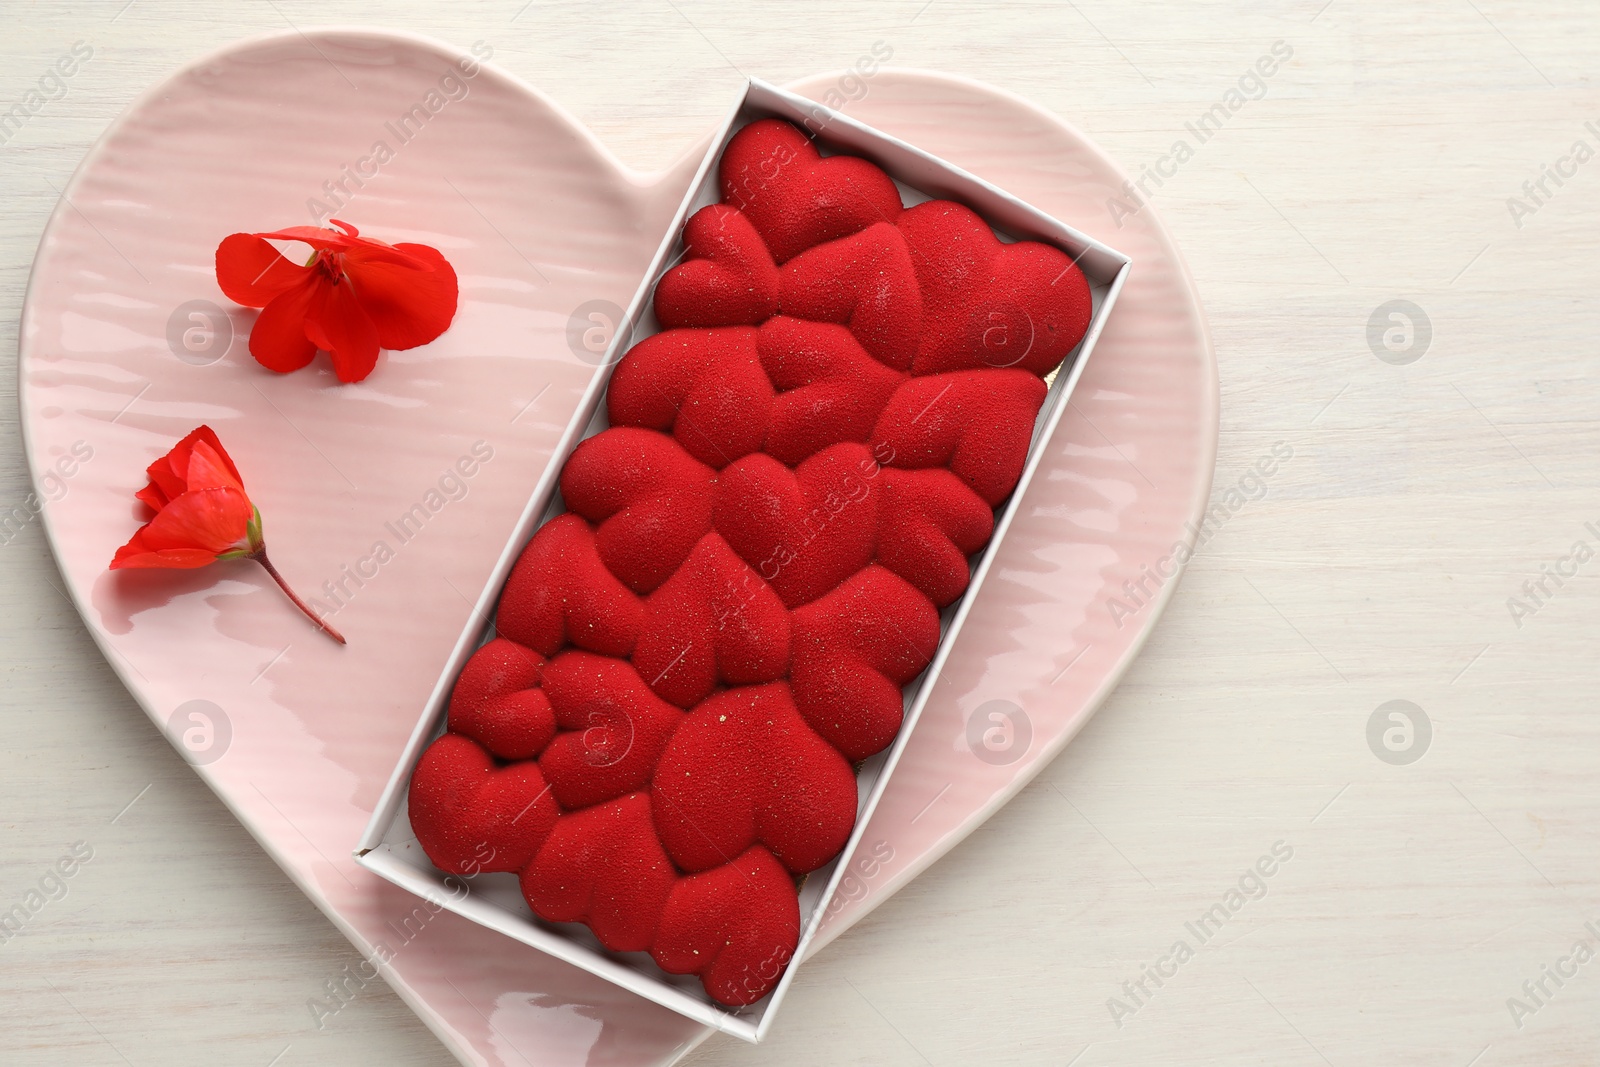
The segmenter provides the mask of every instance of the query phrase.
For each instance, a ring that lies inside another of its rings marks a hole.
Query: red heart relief
[[[608,949],[649,952],[666,972],[697,975],[712,1001],[734,1007],[766,997],[788,966],[801,932],[795,875],[827,868],[852,834],[859,799],[851,764],[886,749],[901,728],[906,686],[930,664],[940,638],[940,611],[958,600],[1025,463],[1049,373],[1080,343],[1092,306],[1087,282],[1064,252],[1036,242],[1005,242],[963,205],[933,200],[904,211],[894,181],[865,159],[822,155],[800,129],[775,119],[744,126],[724,150],[719,173],[724,202],[699,210],[685,226],[686,261],[665,273],[653,296],[662,331],[635,344],[615,366],[606,400],[611,427],[580,444],[561,473],[566,513],[543,525],[522,552],[501,594],[494,639],[475,654],[455,684],[446,734],[428,749],[412,778],[411,819],[426,853],[445,871],[516,870],[532,912],[553,922],[584,922]]]
[[[658,965],[671,974],[699,974],[708,994],[725,1005],[736,1006],[756,1002],[774,986],[795,951],[801,929],[795,886],[787,872],[767,850],[758,845],[735,859],[709,871],[684,878],[677,883],[664,908],[652,954]]]
[[[614,951],[648,951],[654,942],[660,918],[678,878],[653,829],[649,796],[636,793],[578,811],[561,818],[521,877],[521,891],[535,914],[549,921],[586,923],[605,947]]]
[[[735,208],[715,203],[695,213],[683,229],[688,261],[668,271],[657,284],[653,307],[663,328],[759,325],[776,311],[779,289],[778,271],[764,242],[746,217]]]
[[[409,817],[419,843],[436,867],[453,874],[475,875],[480,872],[516,872],[527,866],[558,820],[559,811],[536,762],[524,761],[500,768],[490,754],[469,738],[447,732],[428,748],[414,773],[408,794]]]
[[[876,466],[871,453],[862,445],[842,442],[812,456],[792,471],[771,457],[759,454],[747,457],[722,472],[712,522],[734,550],[767,581],[787,606],[794,607],[816,599],[867,564],[872,559],[876,529],[877,498],[863,472]]]
[[[613,426],[635,426],[672,433],[692,457],[718,470],[763,446],[774,389],[761,366],[757,346],[758,331],[750,326],[701,330],[675,330],[653,335],[631,349],[614,370],[608,392],[608,416]]]
[[[452,692],[448,715],[448,731],[473,739],[498,758],[505,760],[527,760],[539,755],[556,731],[555,717],[545,693],[538,688],[545,660],[534,651],[504,638],[495,638],[477,650],[464,668]]]
[[[557,803],[567,812],[587,807],[646,787],[660,754],[683,718],[683,712],[657,697],[628,662],[571,649],[553,658],[544,670],[544,686],[561,732],[549,743],[538,763]]]
[[[941,609],[956,600],[966,588],[971,574],[968,558],[986,544],[993,530],[994,515],[989,506],[947,468],[904,470],[883,468],[875,483],[880,492],[877,562],[911,583]]]
[[[693,707],[720,685],[749,685],[783,677],[789,666],[790,617],[781,600],[717,533],[710,533],[701,541],[687,563],[648,601],[648,617],[633,656],[633,663],[659,696],[683,708]]]
[[[996,506],[1008,496],[1022,472],[1034,429],[1034,419],[1047,391],[1041,379],[1022,370],[959,371],[909,379],[890,399],[879,419],[875,437],[890,458],[887,465],[905,468],[948,468],[991,506]]]
[[[561,473],[560,488],[567,507],[596,525],[596,548],[602,565],[637,593],[649,593],[669,578],[679,567],[709,529],[714,471],[691,457],[679,444],[659,433],[627,427],[612,427],[578,444]]]
[[[782,270],[781,312],[799,319],[845,324],[865,351],[887,366],[904,372],[911,369],[919,348],[922,332],[922,298],[910,251],[902,234],[887,222],[878,222],[856,235],[815,247],[790,260]]]
[[[765,322],[760,329],[758,349],[762,367],[780,393],[772,403],[766,433],[764,452],[788,466],[797,466],[832,444],[848,441],[868,442],[881,412],[906,377],[874,360],[845,327],[779,315]]]
[[[869,161],[847,156],[822,157],[810,140],[794,125],[775,119],[755,121],[741,129],[725,148],[719,170],[724,202],[740,209],[761,236],[779,265],[816,244],[853,234],[879,222],[894,223],[902,209],[899,193],[890,177]]]
[[[796,704],[810,725],[853,763],[885,749],[898,731],[903,713],[903,687],[930,663],[939,639],[939,614],[930,601],[907,582],[875,564],[860,571],[827,595],[795,611],[790,675]]]
[[[603,654],[625,657],[631,653],[644,619],[644,604],[605,567],[599,554],[594,531],[581,517],[571,513],[559,516],[540,528],[520,555],[502,593],[495,624],[499,634],[550,657],[569,644]]]
[[[679,728],[657,764],[651,791],[656,826],[668,852],[681,870],[698,871],[718,866],[759,842],[792,872],[799,874],[820,868],[841,850],[853,826],[857,803],[856,779],[847,761],[811,729],[796,709],[787,686],[779,683],[728,690],[701,703]]]
[[[905,211],[895,224],[910,248],[923,300],[923,333],[913,368],[918,375],[982,367],[1012,367],[1042,376],[1061,363],[1082,338],[1093,312],[1089,282],[1062,251],[1036,242],[1002,243],[982,219],[966,207],[947,201],[928,201]]]

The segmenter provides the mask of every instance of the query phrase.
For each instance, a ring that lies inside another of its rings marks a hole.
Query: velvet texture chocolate
[[[581,443],[561,472],[566,513],[543,525],[524,549],[500,597],[495,638],[477,651],[455,684],[446,733],[429,748],[412,778],[408,809],[420,844],[443,871],[515,871],[533,913],[553,922],[584,922],[608,949],[647,952],[669,973],[698,975],[710,997],[729,1007],[756,1002],[778,982],[801,935],[796,879],[834,859],[850,836],[858,803],[853,764],[885,749],[900,729],[904,687],[929,664],[939,641],[939,610],[957,600],[1024,463],[1048,375],[1080,341],[1092,315],[1089,283],[1061,250],[1036,242],[1005,243],[970,209],[944,200],[904,208],[895,183],[870,161],[822,155],[795,125],[764,119],[742,128],[719,161],[722,201],[694,213],[685,228],[688,257],[658,281],[653,304],[663,330],[634,346],[615,368],[606,397],[610,428]]]

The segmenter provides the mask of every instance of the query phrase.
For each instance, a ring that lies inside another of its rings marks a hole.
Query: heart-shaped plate
[[[394,32],[338,30],[250,39],[193,63],[144,95],[105,133],[73,177],[42,238],[24,309],[19,350],[24,438],[54,553],[88,629],[140,704],[269,853],[365,955],[383,960],[387,980],[464,1063],[650,1065],[673,1061],[711,1032],[575,968],[420,901],[356,866],[349,855],[486,578],[592,373],[593,325],[633,293],[705,146],[658,174],[629,171],[562,109],[524,83],[439,42]],[[1105,203],[1121,193],[1123,174],[1075,129],[1017,97],[956,77],[882,69],[846,113],[965,168],[1132,256],[1134,271],[865,838],[872,862],[847,877],[817,944],[837,936],[980,824],[1062,749],[1118,681],[1176,586],[1175,554],[1208,498],[1218,422],[1216,365],[1192,283],[1170,240],[1148,208],[1111,229]],[[385,355],[367,382],[340,386],[324,360],[286,377],[259,368],[245,347],[254,312],[230,306],[216,286],[211,256],[223,235],[305,223],[326,207],[376,238],[438,246],[462,278],[456,324],[431,346]],[[340,648],[305,624],[255,565],[240,561],[191,572],[108,572],[110,554],[136,529],[143,468],[201,421],[218,429],[262,512],[275,563],[303,593],[320,599],[351,643]],[[792,88],[822,100],[837,80],[823,75]]]

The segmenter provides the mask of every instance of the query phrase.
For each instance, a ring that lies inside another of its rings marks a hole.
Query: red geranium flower
[[[343,645],[346,639],[321,619],[292,590],[266,556],[261,515],[247,495],[237,469],[212,428],[202,424],[147,468],[149,484],[134,495],[156,512],[115,554],[109,568],[198,568],[221,560],[252,559],[260,563],[289,597],[321,629]]]
[[[249,337],[249,352],[265,367],[284,374],[308,366],[318,349],[328,351],[340,381],[355,382],[364,379],[375,367],[379,349],[404,350],[433,341],[450,325],[458,304],[458,283],[453,269],[436,248],[413,243],[390,245],[359,236],[355,227],[334,218],[335,229],[300,226],[267,233],[235,233],[222,240],[215,255],[218,284],[229,299],[245,306],[263,308]],[[308,243],[315,251],[305,265],[295,265],[268,243],[268,239]]]

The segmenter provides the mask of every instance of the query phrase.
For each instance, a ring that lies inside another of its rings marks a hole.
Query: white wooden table
[[[715,1039],[695,1056],[699,1064],[1423,1064],[1447,1067],[1600,1063],[1600,963],[1571,957],[1576,940],[1600,948],[1600,716],[1595,705],[1600,561],[1572,556],[1575,541],[1599,553],[1600,163],[1572,150],[1600,151],[1600,9],[1574,0],[1522,6],[1505,0],[1293,0],[1204,4],[879,2],[397,3],[102,0],[87,4],[4,2],[0,113],[81,40],[94,54],[0,151],[0,348],[12,353],[28,268],[57,193],[89,145],[130,100],[181,62],[238,36],[295,26],[375,22],[494,47],[494,60],[551,93],[638,167],[662,166],[722,114],[743,73],[780,81],[849,64],[884,41],[895,65],[956,71],[1014,90],[1069,118],[1133,170],[1161,167],[1152,200],[1181,243],[1206,301],[1221,363],[1223,418],[1216,496],[1247,496],[1193,563],[1177,599],[1125,683],[1073,747],[999,816],[803,971],[773,1040],[757,1048]],[[77,840],[93,852],[21,935],[0,946],[0,1063],[446,1065],[445,1051],[380,983],[318,1030],[305,1002],[358,956],[257,847],[140,713],[84,634],[35,522],[0,544],[5,709],[0,735],[0,910],[25,897]],[[1278,43],[1293,55],[1202,143],[1187,131]],[[28,491],[11,402],[0,417],[0,506],[21,503]],[[1392,699],[1421,709],[1432,727],[1423,757],[1403,765],[1425,742],[1385,708],[1373,748],[1368,720]],[[1189,927],[1244,880],[1249,898],[1205,942]],[[1280,441],[1294,453],[1264,485],[1242,477]],[[1243,875],[1275,847],[1293,855],[1258,882]],[[1422,309],[1398,320],[1374,312],[1395,299]],[[0,390],[15,395],[15,363],[0,360]],[[1199,147],[1181,162],[1169,153],[1180,137]]]

